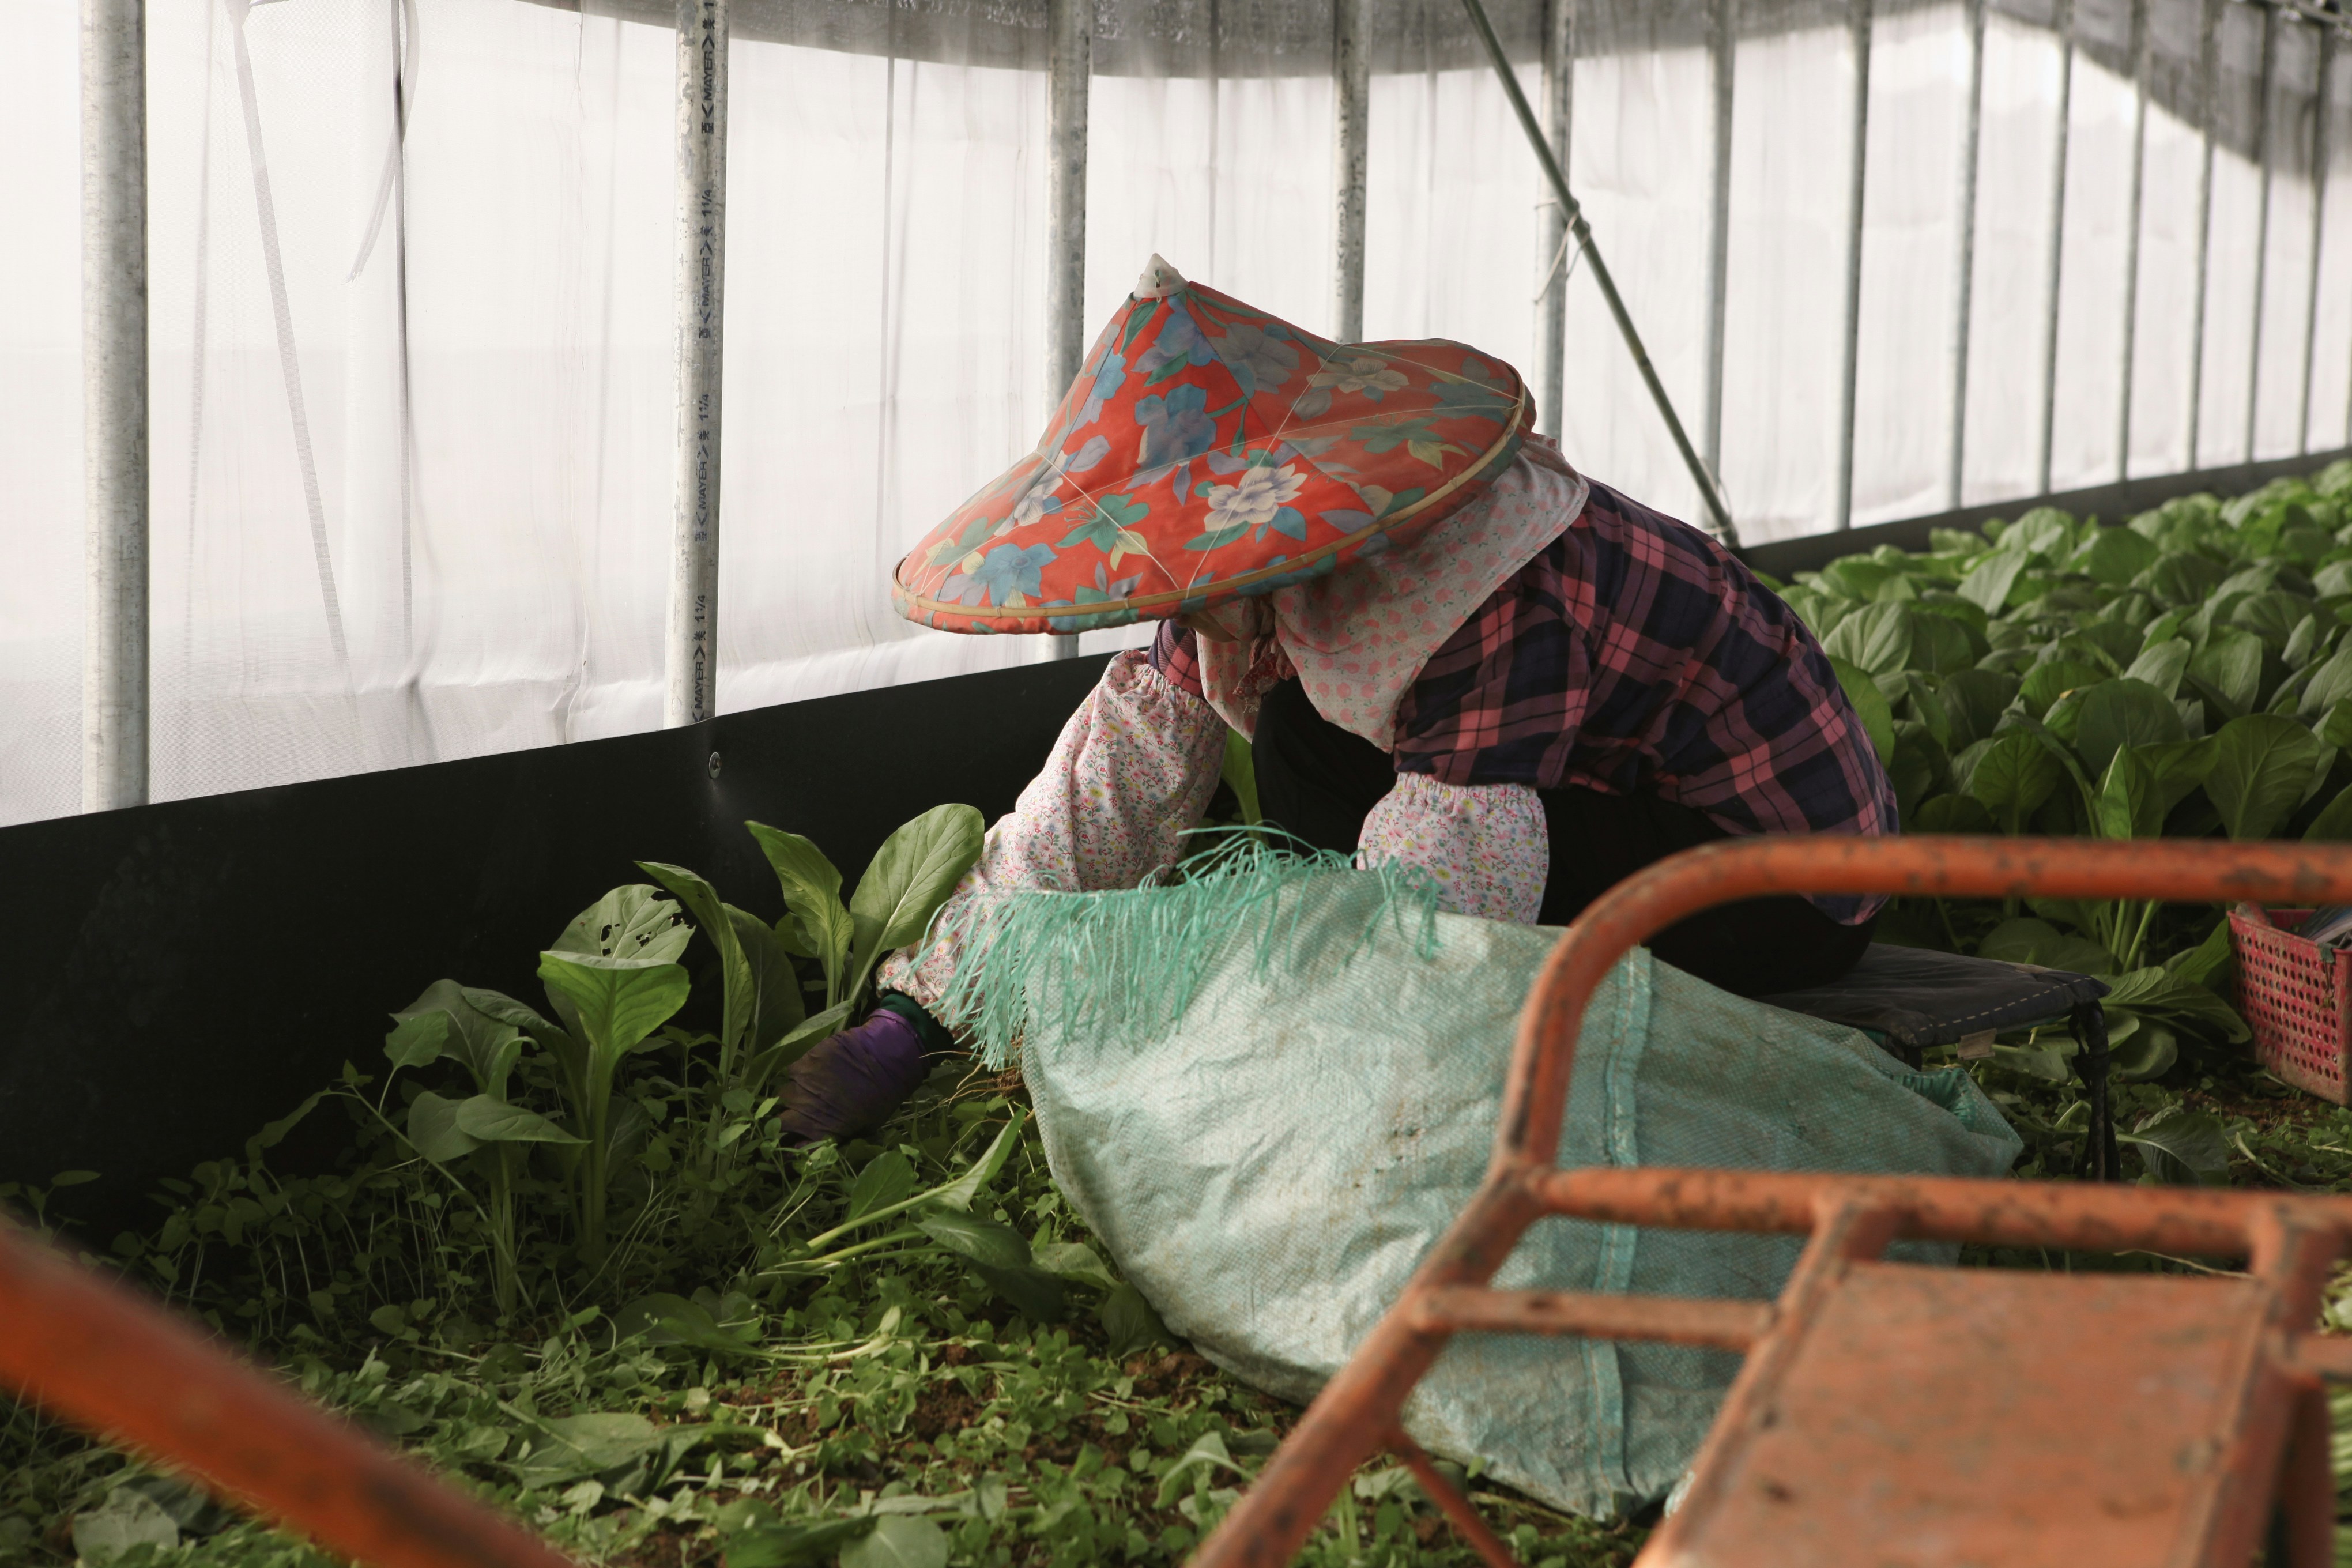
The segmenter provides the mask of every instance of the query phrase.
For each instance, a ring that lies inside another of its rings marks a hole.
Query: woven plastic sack
[[[1488,1162],[1517,1016],[1558,931],[1410,910],[1391,875],[1328,870],[1211,895],[1211,920],[1192,889],[1032,898],[1052,919],[1000,949],[996,977],[1024,989],[1022,1063],[1054,1175],[1073,1205],[1172,1330],[1244,1382],[1304,1403],[1340,1367],[1474,1192]],[[1961,1070],[1909,1071],[1856,1032],[1735,997],[1633,952],[1593,995],[1580,1043],[1559,1163],[1994,1176],[2008,1170],[2021,1142]],[[1456,1338],[1405,1408],[1415,1440],[1556,1506],[1604,1517],[1668,1490],[1688,1465],[1739,1362],[1728,1352],[1513,1336]],[[1538,1223],[1497,1277],[1499,1286],[1757,1299],[1776,1296],[1800,1252],[1800,1238],[1654,1230],[1551,1218]],[[1171,960],[1185,943],[1176,984],[1137,989],[1127,972]],[[1911,1245],[1911,1257],[1948,1260],[1949,1251]]]

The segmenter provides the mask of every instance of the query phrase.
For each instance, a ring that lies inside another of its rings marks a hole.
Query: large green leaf
[[[2058,760],[2032,735],[2011,732],[1994,739],[1975,763],[1965,784],[1968,793],[1981,803],[2008,834],[2021,833],[2024,822],[2047,800],[2064,776]]]
[[[2101,782],[2095,817],[2096,836],[2106,840],[2160,837],[2166,811],[2152,769],[2134,748],[2119,746],[2112,754]]]
[[[2098,683],[2084,692],[2075,731],[2075,748],[2088,772],[2095,775],[2104,773],[2118,747],[2148,745],[2187,740],[2179,714],[2166,693],[2146,681],[2126,677]]]
[[[2243,1042],[2250,1035],[2242,1018],[2213,991],[2162,966],[2149,966],[2112,978],[2105,1003],[2111,1006],[2167,1017],[2231,1043]]]
[[[484,1014],[467,1001],[466,988],[448,979],[434,982],[414,1003],[393,1016],[403,1021],[438,1014],[447,1024],[443,1050],[463,1061],[482,1092],[504,1099],[507,1079],[521,1052],[521,1039],[517,1027]]]
[[[1991,736],[2001,714],[2017,694],[2020,681],[2011,675],[1979,668],[1953,672],[1943,679],[1936,693],[1950,726],[1947,747],[1956,752]]]
[[[539,976],[553,990],[567,997],[578,1014],[593,1053],[609,1068],[673,1016],[685,1002],[691,984],[685,969],[672,963],[614,957],[593,957],[549,951],[541,952]]]
[[[439,1059],[453,1029],[447,1015],[435,1010],[405,1017],[394,1014],[395,1026],[385,1037],[384,1052],[394,1069],[421,1068]]]
[[[2095,528],[2086,542],[2077,549],[2073,563],[2075,569],[2105,584],[2122,586],[2158,561],[2159,547],[2144,536],[2125,528]]]
[[[2326,750],[2306,727],[2292,720],[2271,714],[2252,714],[2229,721],[2213,738],[2215,754],[2204,788],[2221,816],[2223,827],[2233,840],[2270,837],[2302,803]]]
[[[457,1131],[481,1142],[534,1142],[578,1145],[585,1141],[527,1109],[502,1101],[486,1093],[469,1098],[457,1106],[454,1121]]]
[[[1895,752],[1895,741],[1891,706],[1884,693],[1868,672],[1853,663],[1832,654],[1829,658],[1843,693],[1854,711],[1883,765],[1891,763]]]
[[[2206,780],[2217,753],[2213,740],[2209,737],[2140,746],[2132,749],[2148,766],[2160,796],[2162,813],[2168,814]]]
[[[1913,648],[1906,668],[1940,674],[1967,669],[1972,666],[1979,651],[1963,623],[1949,615],[1916,612],[1912,617]]]
[[[2187,671],[2211,697],[2218,698],[2226,717],[2233,719],[2252,710],[2260,698],[2263,651],[2262,639],[2250,632],[2234,628],[2217,629],[2190,660]]]
[[[760,1008],[760,985],[738,938],[736,923],[714,888],[701,876],[687,868],[665,863],[640,861],[638,867],[679,900],[692,914],[697,927],[711,943],[720,961],[722,983],[720,1042],[723,1077],[730,1078],[739,1054],[757,1047],[751,1037]]]
[[[2018,576],[2028,563],[2028,555],[2021,550],[1998,549],[1979,557],[1958,584],[1958,593],[1992,615],[1999,615],[2005,605]]]
[[[1872,604],[1848,616],[1825,637],[1824,650],[1874,676],[1901,671],[1912,661],[1916,640],[1912,612],[1901,603]]]
[[[861,974],[855,989],[862,989],[864,974],[882,953],[916,942],[925,934],[934,915],[982,855],[986,827],[979,811],[969,805],[950,803],[934,808],[901,826],[887,839],[859,881],[848,906],[859,931],[856,959]]]
[[[457,1124],[459,1103],[425,1090],[409,1107],[406,1133],[409,1143],[426,1159],[444,1165],[474,1152],[480,1142]]]
[[[2191,551],[2173,550],[2164,554],[2137,579],[2135,584],[2169,605],[2191,605],[2203,600],[2227,574],[2225,567],[2205,556]]]
[[[1925,723],[1906,721],[1897,722],[1895,755],[1887,773],[1896,791],[1899,814],[1906,821],[1923,799],[1948,789],[1952,772],[1948,755]]]
[[[661,897],[657,889],[641,883],[616,887],[578,916],[551,945],[551,951],[569,954],[627,958],[667,963],[682,953],[691,938],[692,929],[680,925],[678,906]]]
[[[1172,1336],[1147,1299],[1131,1283],[1120,1283],[1108,1295],[1098,1309],[1098,1319],[1104,1330],[1108,1353],[1115,1362],[1152,1345],[1172,1342]]]
[[[745,824],[777,875],[785,901],[824,968],[830,1001],[848,1000],[839,994],[853,942],[854,922],[840,896],[842,875],[810,839],[753,822]]]
[[[799,976],[785,951],[776,930],[745,910],[728,904],[725,910],[755,988],[756,1006],[751,1038],[754,1048],[769,1047],[805,1021],[805,1006]]]
[[[2169,699],[2175,696],[2192,653],[2191,644],[2185,638],[2173,637],[2149,643],[2142,648],[2124,673],[2128,678],[2146,682]]]
[[[2177,1104],[2164,1108],[2129,1133],[2117,1133],[2119,1142],[2137,1147],[2147,1173],[2165,1184],[2187,1185],[2227,1185],[2230,1148],[2221,1122],[2210,1112],[2186,1110]]]
[[[2252,595],[2239,604],[2231,616],[2231,625],[2253,633],[2273,652],[2284,650],[2297,625],[2312,613],[2312,600],[2277,588]]]
[[[2338,705],[2352,699],[2352,643],[2348,643],[2315,668],[2305,685],[2298,702],[2298,715],[2307,721],[2313,721],[2332,713]]]
[[[2037,719],[2044,716],[2052,706],[2067,691],[2089,688],[2108,678],[2108,672],[2094,664],[2076,659],[2061,658],[2040,662],[2028,670],[2021,686],[2020,697],[2029,712]]]
[[[902,1152],[889,1149],[869,1160],[851,1186],[845,1220],[853,1222],[881,1209],[899,1205],[915,1192],[916,1171]]]
[[[971,1261],[999,1268],[1011,1268],[1031,1265],[1032,1258],[1027,1241],[1009,1226],[971,1214],[951,1210],[940,1210],[926,1214],[916,1222],[919,1228],[944,1247]]]

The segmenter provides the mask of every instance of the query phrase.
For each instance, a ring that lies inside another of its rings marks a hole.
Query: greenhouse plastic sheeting
[[[1119,1032],[1034,1026],[1021,1062],[1056,1184],[1171,1329],[1243,1380],[1302,1403],[1338,1370],[1477,1187],[1489,1158],[1517,1013],[1558,931],[1440,914],[1430,957],[1381,910],[1386,890],[1376,873],[1336,872],[1296,883],[1282,895],[1290,963],[1263,963],[1263,923],[1239,923],[1204,954],[1190,1004],[1172,1025]],[[1665,1165],[1995,1176],[2008,1170],[2021,1142],[1962,1070],[1909,1071],[1858,1033],[1732,996],[1634,951],[1597,990],[1585,1016],[1560,1152],[1560,1165]],[[1474,1335],[1456,1338],[1405,1408],[1414,1439],[1556,1505],[1599,1516],[1668,1490],[1690,1461],[1741,1358],[1733,1353],[1661,1344]],[[1498,1286],[1756,1299],[1775,1296],[1801,1250],[1801,1237],[1665,1231],[1553,1218],[1537,1224],[1496,1278]],[[1910,1243],[1896,1255],[1947,1256]]]
[[[215,0],[149,8],[153,798],[164,799],[649,729],[658,722],[674,462],[674,41],[661,0],[564,8],[510,0]],[[731,65],[719,696],[722,711],[1033,658],[1035,644],[920,632],[890,614],[887,573],[901,549],[1033,442],[1044,418],[1046,145],[1043,1],[740,0]],[[2187,395],[2198,245],[2200,0],[2150,0],[2150,89],[2129,468],[2147,474],[2340,444],[2351,399],[2352,49],[2322,84],[2315,31],[2282,18],[2272,79],[2267,224],[2258,150],[2262,12],[2221,4],[2202,400],[2192,454]],[[1331,0],[1097,0],[1085,313],[1104,321],[1148,256],[1318,331],[1331,324]],[[79,798],[82,511],[76,19],[74,0],[16,0],[0,32],[0,823],[70,812]],[[1726,488],[1748,541],[1821,531],[1833,523],[1854,60],[1850,0],[1738,0],[1721,447]],[[1548,190],[1454,0],[1374,0],[1365,324],[1370,335],[1465,338],[1512,360],[1541,392]],[[1853,521],[1918,515],[1946,504],[1968,31],[1961,5],[1858,0],[1872,24]],[[1548,0],[1568,9],[1569,172],[1666,384],[1695,433],[1706,402],[1713,0]],[[1962,500],[1972,504],[2034,490],[2061,57],[2050,0],[1989,3]],[[2121,278],[2132,151],[2127,0],[2075,0],[2053,486],[2105,481],[2120,468]],[[1582,267],[1568,279],[1559,432],[1581,468],[1676,515],[1695,516],[1696,496]],[[1545,103],[1543,0],[1491,0],[1525,87]],[[2322,123],[2334,146],[2323,213],[2311,177]],[[2315,319],[2307,306],[2315,226],[2323,261]],[[2320,344],[2306,423],[2301,367]]]

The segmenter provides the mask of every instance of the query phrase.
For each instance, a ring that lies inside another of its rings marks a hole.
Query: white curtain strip
[[[671,495],[674,43],[659,5],[587,0],[584,12],[510,0],[210,0],[149,10],[154,799],[168,799],[641,731],[657,724]],[[1028,660],[1032,642],[919,632],[888,609],[887,570],[909,542],[1033,443],[1044,416],[1046,114],[1041,3],[971,14],[834,0],[740,4],[731,58],[720,700],[726,711]],[[2138,145],[2132,0],[2074,0],[2050,467],[2056,489],[2342,446],[2352,416],[2352,47],[2324,52],[2311,25],[2219,0],[2210,217],[2200,242],[2202,0],[2147,0],[2149,99]],[[1328,0],[1184,0],[1128,10],[1106,2],[1098,15],[1088,159],[1087,315],[1105,320],[1149,255],[1318,331],[1330,330],[1333,158]],[[70,813],[79,804],[82,500],[74,0],[16,0],[0,33],[0,824]],[[1756,542],[1828,528],[1836,492],[1854,64],[1849,0],[1738,0],[1725,304],[1723,474],[1743,538]],[[1375,0],[1365,304],[1368,336],[1464,338],[1538,374],[1549,192],[1454,0]],[[1872,16],[1853,493],[1856,525],[1938,510],[1947,498],[1969,14],[1958,1],[1883,0]],[[1577,8],[1570,178],[1685,421],[1706,406],[1713,109],[1708,0],[1547,0]],[[2062,50],[2051,0],[1987,5],[1961,498],[1971,503],[2029,496],[2037,482]],[[1699,503],[1588,277],[1569,268],[1563,443],[1585,472],[1685,518]],[[1530,96],[1541,100],[1539,0],[1489,1]],[[2143,167],[2128,454],[2120,452],[2133,158]]]

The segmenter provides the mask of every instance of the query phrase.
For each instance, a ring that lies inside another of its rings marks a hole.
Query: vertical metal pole
[[[1713,0],[1710,46],[1713,141],[1706,343],[1706,399],[1702,420],[1701,450],[1709,468],[1722,475],[1722,432],[1732,142],[1737,40],[1737,0]]]
[[[149,492],[144,0],[82,0],[80,10],[82,265],[86,567],[81,798],[85,812],[145,804],[149,795]]]
[[[2262,8],[2263,39],[2258,93],[2255,151],[2260,174],[2255,277],[2252,290],[2252,318],[2249,353],[2249,385],[2245,421],[2244,460],[2250,463],[2254,459],[2260,397],[2260,384],[2267,280],[2267,254],[2273,187],[2271,111],[2275,79],[2277,10],[2267,5]]]
[[[2060,42],[2059,87],[2049,217],[2049,230],[2045,273],[2045,316],[2043,339],[2042,416],[2037,454],[2037,495],[2051,494],[2064,227],[2071,124],[2071,89],[2074,58],[2073,0],[2059,0],[2055,21]]]
[[[2204,331],[2209,282],[2212,192],[2218,106],[2218,47],[2221,0],[2204,0],[2201,26],[2198,115],[2202,144],[2198,201],[2198,249],[2194,273],[2188,396],[2188,449],[2185,467],[2192,470],[2200,466]]]
[[[1563,429],[1565,379],[1565,310],[1569,262],[1570,227],[1566,212],[1556,201],[1548,207],[1544,226],[1544,254],[1551,269],[1543,300],[1541,331],[1542,378],[1539,416],[1544,433],[1559,438]],[[1551,0],[1548,7],[1544,87],[1547,131],[1553,157],[1562,170],[1568,168],[1570,148],[1575,68],[1577,7],[1581,0]]]
[[[1611,271],[1593,239],[1591,229],[1501,45],[1482,0],[1463,0],[1464,7],[1478,35],[1495,73],[1570,226],[1571,243],[1589,262],[1588,270],[1593,281],[1711,518],[1717,539],[1729,549],[1739,548],[1735,524],[1719,482],[1696,450],[1632,320]]]
[[[2147,82],[2150,53],[2148,0],[2133,0],[2130,16],[2130,46],[2134,89],[2133,143],[2122,303],[2122,341],[2116,478],[2119,483],[2129,476],[2136,350],[2137,317],[2144,190]]]
[[[1333,307],[1334,336],[1339,342],[1353,343],[1363,340],[1363,319],[1369,101],[1370,0],[1334,0],[1333,76],[1335,112],[1334,135],[1335,240]]]
[[[725,167],[729,0],[678,0],[677,67],[677,247],[676,278],[677,423],[674,500],[675,531],[666,633],[665,726],[693,724],[716,715],[725,224]]]
[[[2316,331],[2331,139],[2330,86],[2338,32],[2333,24],[2320,26],[2312,164],[2313,208],[2306,300],[2305,338],[2298,421],[2298,453],[2306,455],[2310,449],[2310,424],[2315,365]]]
[[[1088,110],[1094,0],[1050,0],[1048,20],[1048,110],[1049,121],[1046,401],[1049,418],[1080,373],[1085,350],[1084,327]],[[1076,658],[1077,636],[1048,636],[1044,655],[1047,659]]]
[[[1966,14],[1969,36],[1969,75],[1959,184],[1954,284],[1954,326],[1951,374],[1952,383],[1946,506],[1957,510],[1962,503],[1973,298],[1973,269],[1983,80],[1985,0],[1968,0]]]
[[[1860,321],[1873,0],[1849,0],[1851,45],[1853,59],[1853,87],[1844,301],[1844,324],[1841,366],[1838,449],[1833,527],[1843,531],[1852,525],[1856,392]]]

